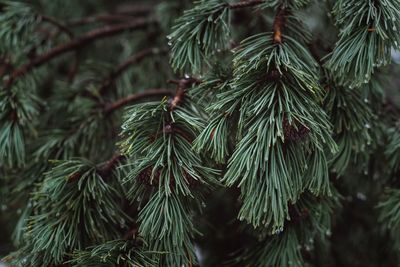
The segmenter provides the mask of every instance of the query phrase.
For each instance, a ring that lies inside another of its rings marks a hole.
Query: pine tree
[[[397,266],[400,261],[400,107],[398,85],[400,31],[400,2],[396,0],[218,0],[124,1],[0,0],[0,230],[0,255],[9,266],[282,266]]]

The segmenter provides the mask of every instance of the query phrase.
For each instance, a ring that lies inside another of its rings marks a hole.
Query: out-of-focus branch
[[[158,22],[154,19],[137,19],[129,23],[126,23],[114,25],[107,26],[87,32],[87,33],[67,43],[54,47],[44,54],[38,55],[25,64],[16,69],[11,73],[10,78],[6,81],[5,86],[6,88],[10,86],[14,83],[15,79],[26,74],[28,72],[32,70],[33,68],[38,67],[51,60],[58,56],[68,52],[82,47],[98,39],[113,36],[127,30],[141,29],[146,27],[152,24]]]
[[[103,92],[112,85],[119,76],[124,72],[132,65],[140,62],[145,58],[151,55],[161,54],[163,53],[167,53],[168,51],[167,49],[153,48],[147,48],[130,57],[116,67],[116,69],[110,73],[102,83],[101,87],[100,87],[99,91],[100,95]]]
[[[53,25],[57,27],[60,31],[64,32],[71,38],[73,38],[74,35],[72,31],[66,26],[55,19],[51,17],[44,15],[40,15],[41,20],[48,23]]]
[[[168,89],[147,89],[146,91],[140,92],[133,94],[129,95],[114,102],[106,105],[104,109],[104,113],[107,115],[120,108],[126,105],[149,97],[153,97],[157,96],[161,97],[166,96],[172,96],[174,92]]]

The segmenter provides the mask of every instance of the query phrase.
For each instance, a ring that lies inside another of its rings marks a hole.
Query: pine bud
[[[292,124],[290,124],[288,119],[284,116],[282,123],[283,130],[285,139],[293,141],[297,141],[302,139],[306,137],[309,133],[310,131],[308,128],[301,124],[295,124],[292,120]]]

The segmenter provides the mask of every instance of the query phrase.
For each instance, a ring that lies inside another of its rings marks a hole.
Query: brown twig
[[[87,24],[99,22],[113,23],[118,22],[126,22],[131,20],[137,18],[137,16],[149,14],[153,9],[153,7],[149,5],[135,4],[137,5],[126,5],[120,6],[113,12],[100,14],[90,15],[83,18],[74,19],[70,21],[67,25],[71,27],[84,25]]]
[[[278,12],[275,17],[273,24],[273,32],[274,30],[273,37],[274,43],[282,43],[282,35],[284,27],[285,21],[285,16],[287,15],[286,10],[285,8],[281,7],[280,7]]]
[[[111,159],[101,164],[101,165],[97,167],[97,172],[103,177],[104,177],[108,176],[113,169],[114,169],[117,164],[126,158],[125,156],[120,154],[121,153],[116,153]]]
[[[128,104],[145,98],[157,96],[172,96],[173,94],[172,90],[166,89],[148,89],[148,90],[141,92],[129,95],[116,101],[112,103],[107,104],[104,109],[104,113],[108,115],[109,114],[118,109]]]
[[[120,154],[121,153],[115,153],[112,158],[96,166],[96,170],[97,172],[103,179],[107,177],[117,164],[126,158],[125,156]],[[82,176],[84,172],[78,171],[72,174],[67,178],[67,182],[69,183],[78,181]]]
[[[130,57],[120,64],[118,65],[116,69],[109,74],[107,78],[103,81],[99,91],[100,95],[103,92],[113,84],[117,78],[133,64],[138,63],[148,56],[153,55],[164,53],[165,53],[169,50],[157,48],[147,48]]]
[[[178,80],[170,80],[167,82],[172,83],[177,85],[177,87],[176,92],[173,98],[170,99],[169,104],[169,108],[171,111],[175,109],[178,105],[179,106],[183,99],[186,93],[187,89],[190,85],[195,84],[201,83],[201,80],[195,78],[189,77],[191,78],[186,78]]]
[[[57,27],[61,32],[65,32],[71,40],[74,36],[74,33],[66,26],[55,19],[51,17],[44,15],[40,15],[41,20],[45,22],[49,23]],[[79,60],[78,50],[74,52],[76,53],[75,54],[73,62],[70,67],[68,74],[68,82],[72,82],[78,70]]]
[[[237,3],[232,3],[228,4],[228,7],[231,9],[237,9],[249,7],[255,6],[261,4],[265,2],[265,0],[245,0]]]
[[[77,181],[81,178],[82,174],[80,171],[76,171],[78,172],[75,172],[68,177],[67,180],[68,183],[72,183]]]
[[[118,34],[127,30],[140,29],[147,27],[148,25],[157,22],[153,19],[138,19],[129,23],[118,24],[110,26],[106,26],[101,28],[90,31],[82,36],[67,43],[55,47],[43,54],[37,56],[27,63],[14,70],[5,84],[6,88],[12,85],[15,79],[25,74],[33,69],[33,68],[38,67],[58,56],[68,52],[82,47],[98,39],[111,36]]]
[[[90,16],[73,20],[66,24],[68,25],[66,26],[73,27],[89,24],[91,23],[102,22],[111,23],[120,22],[133,21],[131,20],[135,18],[133,17],[128,15],[120,14],[97,14],[99,15]]]
[[[147,14],[153,11],[154,9],[155,8],[151,5],[141,4],[127,4],[117,7],[115,10],[116,13],[125,14],[138,15],[142,15]]]

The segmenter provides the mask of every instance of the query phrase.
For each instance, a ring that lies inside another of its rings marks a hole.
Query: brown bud
[[[292,120],[292,124],[290,124],[288,119],[285,117],[284,117],[282,122],[282,126],[284,134],[284,138],[293,141],[297,141],[302,139],[308,135],[310,131],[308,128],[301,124],[297,124],[297,126]]]

